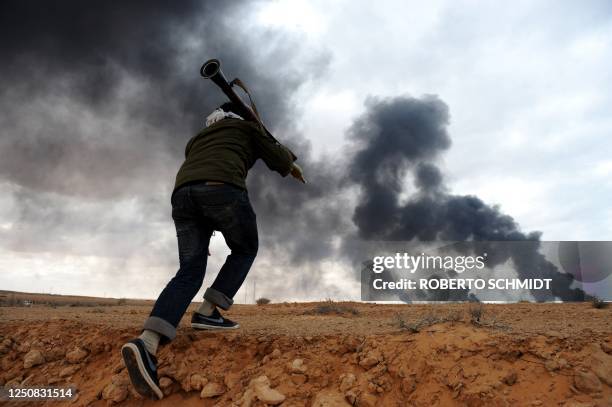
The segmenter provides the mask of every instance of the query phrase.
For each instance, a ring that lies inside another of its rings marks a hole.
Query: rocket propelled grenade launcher
[[[207,79],[211,79],[236,106],[241,110],[240,115],[247,120],[256,122],[261,128],[264,133],[278,143],[278,141],[264,125],[258,113],[249,91],[240,79],[236,78],[229,83],[221,70],[219,59],[210,59],[203,64],[200,70],[201,76]],[[234,84],[243,89],[250,99],[251,107],[248,106],[233,89]],[[298,158],[291,152],[294,161]]]
[[[274,141],[280,144],[263,123],[258,113],[250,93],[244,84],[240,79],[236,78],[229,83],[220,68],[220,61],[216,59],[210,59],[203,64],[200,70],[201,76],[207,79],[211,79],[238,108],[240,110],[239,115],[247,120],[256,122],[264,133]],[[295,162],[298,158],[290,151],[292,157],[293,163],[291,170],[291,175],[302,182],[306,183],[302,170]],[[243,89],[249,98],[251,106],[249,107],[236,93],[233,88],[234,85],[238,86]]]

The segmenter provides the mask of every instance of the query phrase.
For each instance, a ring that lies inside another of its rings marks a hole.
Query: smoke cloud
[[[450,147],[450,139],[446,131],[449,119],[447,106],[435,96],[426,96],[420,99],[405,97],[369,100],[367,112],[355,121],[351,129],[351,139],[360,146],[349,164],[349,178],[361,188],[361,198],[354,211],[353,220],[358,229],[358,235],[364,240],[421,241],[482,241],[480,252],[492,253],[487,263],[492,267],[511,259],[520,278],[553,278],[552,295],[568,301],[584,300],[584,293],[579,289],[571,288],[573,277],[569,274],[562,273],[538,251],[539,232],[523,233],[513,218],[500,212],[497,207],[487,205],[476,196],[461,196],[449,194],[445,185],[442,172],[434,163],[441,153]],[[410,172],[415,180],[406,202],[400,203],[401,194],[405,192],[406,179]],[[532,243],[510,247],[496,242],[523,241]],[[533,294],[537,300],[552,300],[545,295],[534,290]],[[454,249],[464,251],[473,245],[455,245]]]
[[[259,163],[246,180],[258,218],[261,250],[253,271],[262,294],[295,296],[322,293],[331,297],[344,292],[337,280],[329,281],[328,263],[349,262],[361,242],[372,240],[538,240],[538,232],[523,234],[514,220],[476,197],[450,195],[437,161],[450,146],[448,107],[436,96],[367,99],[365,112],[350,127],[343,156],[313,156],[308,140],[296,131],[296,109],[292,97],[302,85],[325,72],[331,57],[326,49],[302,49],[300,42],[280,32],[252,29],[238,24],[250,7],[240,2],[186,1],[175,3],[153,0],[116,4],[104,1],[44,3],[27,1],[4,1],[0,7],[0,34],[3,39],[0,96],[2,136],[0,140],[0,184],[6,193],[0,199],[0,214],[9,221],[0,230],[1,247],[17,253],[52,253],[111,258],[126,269],[105,270],[111,275],[138,275],[144,271],[129,269],[130,258],[140,258],[167,271],[160,281],[173,274],[177,264],[169,203],[174,177],[183,157],[185,142],[202,127],[205,116],[225,99],[212,84],[199,78],[200,63],[213,56],[220,59],[229,78],[236,76],[247,82],[268,127],[296,153],[310,183],[305,186],[270,173]],[[559,272],[536,253],[527,258],[507,253],[495,261],[514,260],[522,278],[533,274],[534,266],[552,275]],[[554,294],[569,300],[579,294],[569,289],[570,280],[557,286]],[[208,273],[216,272],[212,261]]]

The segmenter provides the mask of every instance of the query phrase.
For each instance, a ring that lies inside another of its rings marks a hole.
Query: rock
[[[27,342],[24,342],[18,346],[17,347],[17,351],[20,353],[26,353],[30,351],[31,350],[31,346],[30,342],[26,341]]]
[[[119,386],[123,386],[127,387],[130,383],[130,381],[129,377],[127,373],[123,374],[116,374],[111,377],[111,383],[116,385]]]
[[[331,389],[324,389],[317,393],[314,398],[312,402],[311,407],[321,407],[352,406],[345,399],[343,395]]]
[[[598,377],[592,372],[588,371],[586,372],[582,371],[578,371],[574,376],[574,384],[576,388],[580,391],[584,393],[592,393],[601,391],[602,386],[600,381]]]
[[[123,386],[114,384],[115,383],[111,383],[105,387],[102,393],[102,398],[111,402],[115,403],[119,403],[125,400],[128,396],[128,390],[127,386]]]
[[[70,365],[72,366],[68,366],[62,369],[59,374],[60,377],[63,378],[70,376],[77,372],[80,369],[80,365]]]
[[[80,348],[75,348],[75,349],[71,351],[66,354],[66,360],[70,363],[75,364],[79,363],[84,360],[87,356],[88,355],[87,351],[84,350]]]
[[[247,388],[240,399],[238,400],[236,404],[241,407],[251,407],[256,397],[252,388]]]
[[[355,385],[356,379],[355,375],[351,373],[345,373],[340,376],[340,391],[345,392],[347,391]]]
[[[173,382],[172,379],[171,379],[167,377],[163,377],[159,379],[159,384],[161,389],[165,389],[171,386]]]
[[[269,387],[262,386],[258,386],[254,388],[255,394],[259,400],[266,404],[277,405],[281,403],[285,400],[285,396],[278,391]]]
[[[359,365],[367,370],[378,364],[382,360],[382,356],[378,353],[373,351],[370,351],[359,361]]]
[[[501,381],[509,386],[511,386],[515,384],[516,382],[518,377],[516,371],[512,371],[514,370],[510,371],[503,377],[502,377]]]
[[[270,355],[271,355],[272,358],[276,358],[280,357],[282,353],[281,353],[280,349],[276,348],[275,348]]]
[[[199,374],[192,374],[190,378],[190,385],[192,389],[200,391],[208,382],[208,380],[204,377]]]
[[[365,392],[360,394],[357,400],[356,406],[359,407],[375,407],[377,402],[377,400],[376,396],[370,393],[365,393]]]
[[[606,342],[602,342],[600,345],[601,349],[606,353],[608,354],[612,354],[612,345],[611,345]]]
[[[348,402],[351,405],[355,405],[357,400],[357,395],[355,391],[353,390],[351,390],[345,393],[345,398]]]
[[[216,397],[223,394],[225,391],[222,385],[218,383],[212,382],[205,384],[200,394],[201,399],[202,398],[209,398]]]
[[[173,382],[171,378],[166,377],[162,377],[159,381],[159,384],[162,391],[166,396],[171,394],[172,392],[172,386]]]
[[[65,357],[65,353],[61,348],[56,348],[56,347],[44,352],[45,361],[50,362],[51,362],[63,359]]]
[[[304,363],[303,359],[295,359],[291,364],[290,368],[289,370],[294,373],[305,373],[307,369]]]
[[[546,361],[544,365],[546,369],[550,372],[552,372],[556,371],[560,369],[560,366],[557,360],[552,359],[547,361]]]
[[[29,368],[45,363],[45,360],[42,354],[39,350],[31,350],[25,355],[24,360],[24,368],[28,369]]]
[[[598,378],[609,386],[612,386],[612,356],[606,353],[598,346],[593,346],[593,350],[591,354],[591,358],[589,368],[596,374]]]
[[[267,376],[259,376],[258,378],[251,380],[249,386],[252,387],[254,393],[257,398],[264,403],[273,405],[277,405],[281,403],[285,400],[285,396],[277,390],[270,388],[270,382]]]

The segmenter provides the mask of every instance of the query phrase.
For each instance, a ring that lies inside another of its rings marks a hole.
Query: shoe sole
[[[200,323],[191,323],[191,327],[194,329],[203,330],[230,330],[237,329],[241,326],[238,324],[234,326],[227,326],[211,325]]]
[[[146,370],[138,347],[132,343],[127,343],[121,349],[121,353],[132,383],[136,391],[143,396],[153,399],[163,399],[163,393],[159,387],[154,382]]]

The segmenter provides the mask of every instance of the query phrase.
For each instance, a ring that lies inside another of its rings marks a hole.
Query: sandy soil
[[[227,315],[243,326],[238,331],[221,333],[194,331],[188,325],[190,312],[183,319],[177,339],[158,352],[160,374],[166,397],[161,401],[142,400],[132,389],[120,358],[119,347],[137,334],[150,309],[150,303],[131,301],[126,305],[62,306],[0,307],[0,384],[7,386],[75,386],[79,391],[78,399],[68,402],[5,402],[6,405],[161,406],[262,406],[266,405],[301,406],[612,406],[612,309],[596,309],[590,304],[520,304],[478,306],[469,304],[397,305],[346,303],[289,303],[264,305],[235,305]]]

